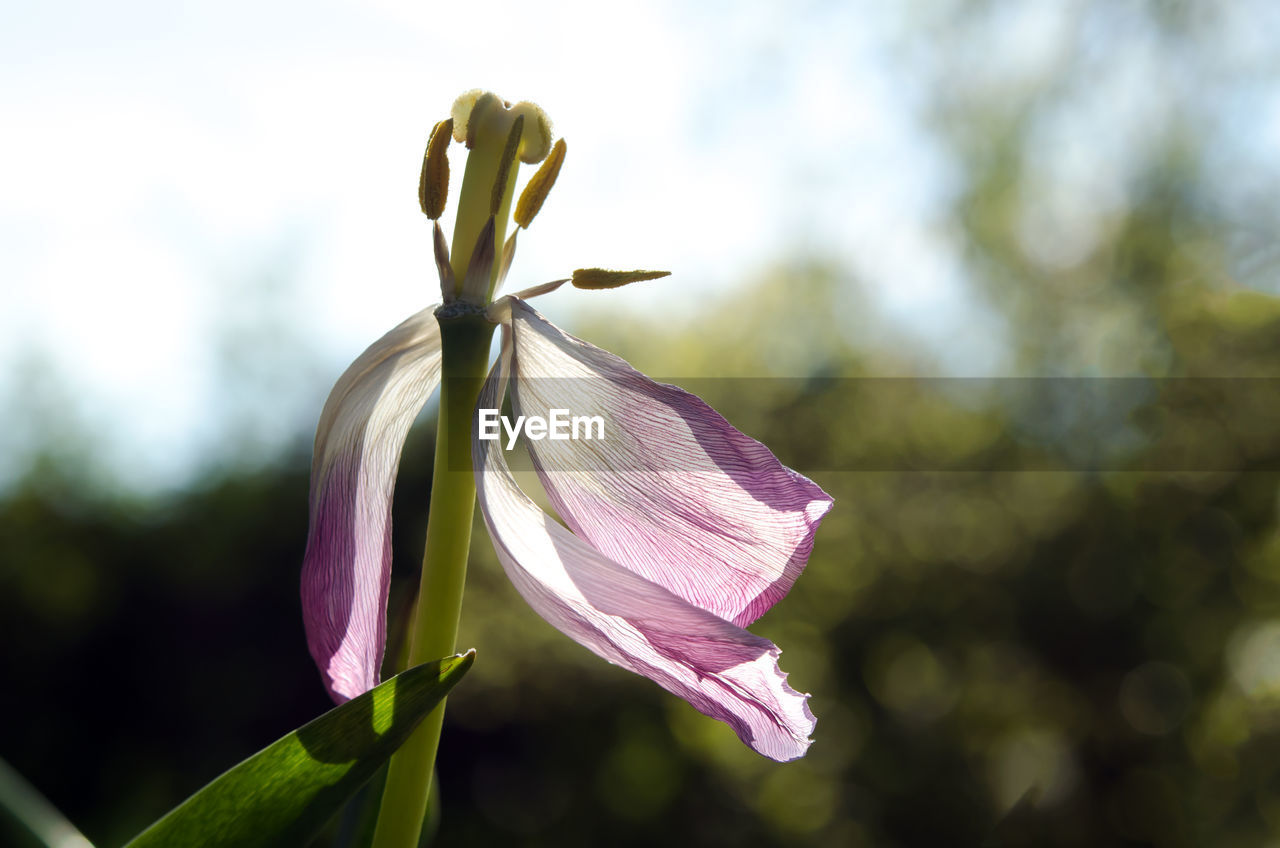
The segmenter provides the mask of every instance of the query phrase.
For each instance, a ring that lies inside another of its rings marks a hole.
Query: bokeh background
[[[303,642],[296,587],[305,534],[309,438],[328,386],[363,346],[435,296],[428,238],[414,195],[424,137],[459,92],[479,85],[543,104],[570,145],[564,174],[516,258],[518,287],[591,265],[671,268],[672,278],[612,293],[561,292],[537,303],[551,319],[658,377],[685,383],[837,498],[796,589],[752,629],[783,647],[782,664],[820,718],[809,756],[776,766],[650,683],[604,664],[540,621],[514,593],[477,528],[460,642],[478,649],[477,665],[452,698],[440,763],[440,845],[1045,845],[1256,846],[1280,844],[1280,255],[1280,8],[1266,0],[943,0],[896,3],[494,4],[486,9],[401,2],[7,4],[0,29],[0,410],[0,753],[100,845],[118,844],[231,764],[329,706]],[[393,628],[411,602],[428,501],[433,424],[429,408],[410,438],[396,497]]]

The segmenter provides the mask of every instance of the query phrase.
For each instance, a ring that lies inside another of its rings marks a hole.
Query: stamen
[[[525,300],[555,291],[565,283],[569,281],[568,277],[530,287],[509,295],[512,297]]]
[[[511,305],[514,299],[525,300],[555,291],[570,279],[565,278],[534,286],[506,296],[496,299],[485,308],[484,313],[486,317],[491,323],[502,324],[509,323],[511,314]]]
[[[572,283],[575,287],[583,289],[603,289],[614,288],[636,282],[658,279],[669,276],[671,272],[665,271],[614,271],[598,268],[578,269],[573,272]]]
[[[555,144],[550,154],[532,177],[520,196],[515,213],[514,219],[518,226],[527,229],[533,218],[537,215],[556,180],[566,154],[566,145],[563,139],[559,139]]]
[[[419,187],[420,206],[427,217],[436,221],[442,214],[446,204],[448,192],[449,168],[447,157],[447,148],[453,131],[453,118],[436,123],[424,155]]]

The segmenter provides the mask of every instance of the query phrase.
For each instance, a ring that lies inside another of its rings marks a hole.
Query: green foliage
[[[337,707],[276,742],[224,773],[128,843],[129,848],[156,846],[265,846],[306,844],[396,750],[472,666],[474,653],[420,665]]]

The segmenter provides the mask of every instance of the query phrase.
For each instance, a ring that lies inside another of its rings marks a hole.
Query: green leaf
[[[284,846],[307,844],[328,820],[383,764],[471,667],[475,652],[414,667],[334,709],[284,737],[218,777],[131,841],[125,848],[200,846]]]

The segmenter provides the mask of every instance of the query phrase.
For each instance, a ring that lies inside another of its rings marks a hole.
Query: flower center
[[[499,257],[505,252],[497,247],[505,244],[519,161],[530,164],[542,161],[551,149],[551,124],[544,112],[535,104],[524,102],[511,106],[492,93],[475,90],[459,97],[452,108],[454,138],[469,147],[450,253],[457,296],[483,304],[491,301],[503,262],[493,261],[483,293],[463,290],[472,256],[479,254],[477,241],[483,237],[492,239],[492,255]],[[492,235],[485,232],[491,217],[493,221]]]

